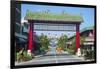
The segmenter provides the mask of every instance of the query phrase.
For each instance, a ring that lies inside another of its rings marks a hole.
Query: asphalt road
[[[24,65],[31,65],[44,64],[58,63],[63,63],[76,62],[80,62],[85,60],[81,57],[79,57],[75,55],[71,55],[66,52],[64,52],[61,54],[57,54],[55,50],[56,47],[51,47],[51,50],[48,52],[46,52],[48,53],[43,56],[38,57],[26,62],[17,63],[16,61],[15,65],[17,66]]]

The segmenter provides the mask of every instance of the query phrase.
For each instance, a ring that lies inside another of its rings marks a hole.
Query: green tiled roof
[[[82,29],[81,32],[81,33],[85,31],[94,29],[94,26],[90,26],[92,27],[87,27]]]
[[[80,34],[88,30],[93,30],[94,28],[94,26],[89,26],[91,27],[86,27],[81,30],[80,29]],[[76,34],[74,34],[70,37],[69,38],[69,39],[75,37]]]
[[[58,21],[65,21],[78,22],[82,22],[83,20],[82,16],[78,15],[73,15],[65,13],[58,13],[60,14],[54,13],[56,14],[49,12],[35,12],[27,11],[26,14],[25,19],[30,20],[45,20]]]

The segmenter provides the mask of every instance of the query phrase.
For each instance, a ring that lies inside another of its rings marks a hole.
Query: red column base
[[[78,48],[76,54],[77,56],[81,56],[81,52],[80,48]]]
[[[32,56],[32,54],[31,50],[28,50],[27,53],[28,55]]]

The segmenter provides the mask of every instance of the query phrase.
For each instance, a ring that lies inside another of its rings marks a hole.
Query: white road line
[[[56,63],[58,63],[56,55],[56,50],[55,52],[55,59]]]

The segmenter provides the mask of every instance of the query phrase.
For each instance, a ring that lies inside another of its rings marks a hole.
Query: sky
[[[22,4],[21,7],[21,18],[24,18],[26,14],[26,11],[29,10],[34,12],[38,11],[36,12],[40,11],[41,13],[41,11],[50,10],[50,12],[55,13],[62,13],[60,12],[64,11],[69,14],[77,15],[81,15],[82,16],[84,21],[82,22],[80,26],[80,30],[82,30],[84,28],[88,27],[93,26],[95,21],[94,20],[94,8],[90,8],[76,7],[69,7],[65,6],[67,7],[63,6],[49,6],[45,5],[47,6],[43,5],[37,5],[31,4],[33,5],[26,4]],[[55,36],[55,35],[59,37],[62,33],[68,35],[68,37],[73,36],[71,35],[75,34],[75,32],[65,31],[59,31],[61,32],[57,31],[56,32],[54,31],[36,31],[36,34],[39,35],[42,33],[43,33],[49,36]]]

